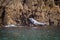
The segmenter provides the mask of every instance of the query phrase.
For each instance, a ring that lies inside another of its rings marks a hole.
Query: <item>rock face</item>
[[[60,6],[59,2],[60,4],[59,0],[0,0],[0,25],[4,24],[2,25],[11,24],[16,24],[25,25],[29,25],[30,26],[31,25],[28,19],[29,18],[31,17],[35,19],[40,22],[46,22],[48,26],[49,25],[60,25],[60,7],[58,6]]]

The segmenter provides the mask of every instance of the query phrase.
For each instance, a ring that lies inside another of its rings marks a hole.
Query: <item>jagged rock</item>
[[[56,5],[56,0],[0,0],[0,23],[5,25],[6,24],[16,24],[25,25],[29,25],[30,24],[28,18],[32,17],[33,18],[40,22],[46,22],[48,25],[53,23],[54,25],[58,25],[60,22],[57,20],[60,20],[60,15],[59,17],[60,13],[60,10],[59,5]],[[59,4],[59,3],[58,2],[58,4]],[[57,16],[58,16],[58,17],[57,18]]]

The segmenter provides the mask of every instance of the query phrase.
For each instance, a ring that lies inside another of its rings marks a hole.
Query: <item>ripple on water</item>
[[[24,28],[23,29],[18,27],[18,28],[6,28],[6,30],[2,30],[2,31],[0,31],[0,34],[2,34],[2,36],[0,35],[0,38],[1,40],[60,40],[60,29],[58,30],[58,29],[55,29],[54,28],[51,30],[51,29],[45,29],[43,28],[43,29],[39,29],[39,28],[41,28],[41,27],[31,27],[30,29]],[[38,30],[39,29],[39,30]],[[3,36],[4,35],[4,36]]]

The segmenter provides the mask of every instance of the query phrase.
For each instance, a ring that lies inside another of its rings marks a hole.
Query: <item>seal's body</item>
[[[29,18],[30,22],[35,25],[46,25],[46,23],[39,22],[32,18]]]

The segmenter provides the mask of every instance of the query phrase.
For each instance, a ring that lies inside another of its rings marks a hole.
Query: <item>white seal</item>
[[[30,22],[34,24],[35,25],[46,25],[46,23],[39,22],[32,18],[29,18]]]

